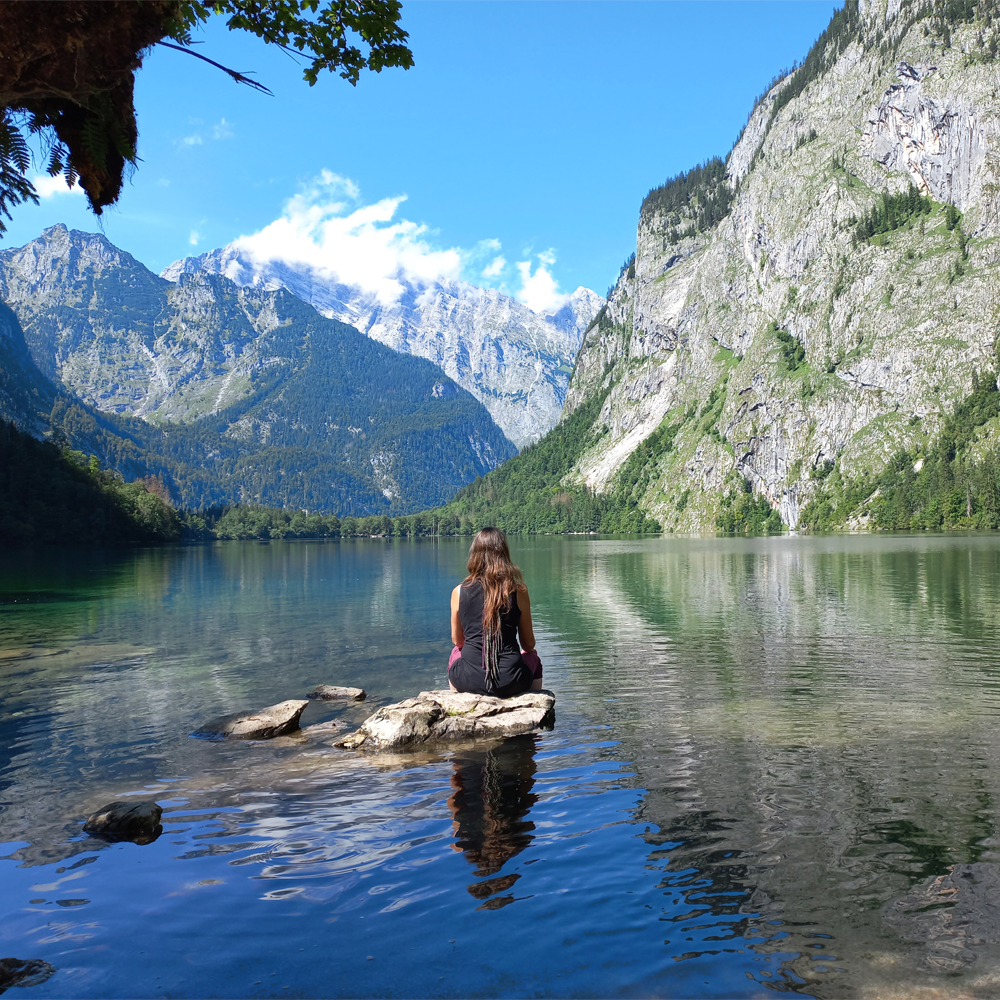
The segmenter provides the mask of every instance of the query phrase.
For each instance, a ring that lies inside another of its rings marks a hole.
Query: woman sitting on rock
[[[453,691],[507,697],[542,688],[542,666],[536,652],[528,592],[521,571],[512,563],[505,533],[489,526],[477,533],[471,545],[467,567],[469,576],[453,590],[451,598],[451,629],[454,646],[448,666],[449,685]]]

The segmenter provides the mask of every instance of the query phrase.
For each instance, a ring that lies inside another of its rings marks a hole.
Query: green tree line
[[[7,543],[42,541],[65,543],[152,543],[178,540],[181,536],[181,518],[167,500],[162,480],[152,477],[127,483],[119,474],[102,468],[97,458],[41,441],[19,431],[14,424],[0,419],[0,541]]]
[[[551,533],[640,533],[660,531],[660,525],[641,510],[637,468],[641,467],[642,459],[626,463],[608,492],[597,494],[582,483],[563,482],[583,452],[597,441],[594,426],[608,391],[595,394],[565,418],[543,438],[507,462],[460,490],[451,502],[427,513],[439,518],[439,532],[451,534],[470,534],[490,524],[512,534]]]
[[[894,231],[907,225],[915,218],[924,215],[930,215],[935,207],[935,203],[929,196],[923,195],[911,184],[906,192],[895,194],[883,193],[867,215],[857,222],[854,234],[854,242],[858,243],[868,239],[875,235]],[[949,230],[953,230],[959,219],[959,214],[953,205],[949,204],[946,207],[946,220]]]

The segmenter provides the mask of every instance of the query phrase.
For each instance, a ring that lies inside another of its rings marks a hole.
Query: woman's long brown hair
[[[505,534],[497,528],[487,527],[478,532],[472,541],[467,565],[468,575],[461,585],[466,586],[478,581],[483,588],[483,664],[490,686],[495,686],[498,679],[499,656],[501,644],[500,613],[510,607],[512,593],[525,586],[522,574],[518,567],[512,563]]]

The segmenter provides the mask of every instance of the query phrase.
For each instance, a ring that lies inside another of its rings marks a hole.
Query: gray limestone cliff
[[[321,276],[304,267],[277,261],[260,262],[237,243],[174,263],[160,275],[175,282],[182,274],[200,271],[224,275],[240,285],[268,289],[286,288],[328,317],[346,322],[394,350],[429,359],[486,406],[497,425],[518,448],[537,440],[559,420],[573,363],[584,333],[604,300],[594,292],[580,286],[562,309],[551,315],[539,315],[512,297],[463,282],[417,285],[401,274],[397,279],[405,291],[393,305],[382,305],[375,295]]]
[[[997,56],[1000,22],[992,5],[873,2],[842,8],[803,64],[763,95],[728,159],[650,192],[640,214],[635,258],[587,333],[567,397],[567,413],[599,394],[603,401],[588,444],[569,478],[600,492],[611,490],[624,463],[653,432],[669,428],[671,445],[650,458],[639,504],[672,531],[712,529],[725,496],[748,485],[794,527],[826,470],[836,465],[845,477],[880,468],[902,447],[919,454],[980,374],[996,370],[995,342],[1000,328],[1000,106]],[[893,223],[871,234],[864,227],[873,210],[892,203]],[[978,431],[983,442],[1000,438],[995,419]]]

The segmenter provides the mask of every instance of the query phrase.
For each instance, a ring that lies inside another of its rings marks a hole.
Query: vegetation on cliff
[[[624,468],[613,489],[598,495],[584,485],[563,482],[581,454],[594,440],[593,426],[605,398],[598,393],[566,417],[538,443],[531,446],[506,463],[462,489],[449,504],[430,512],[439,519],[439,532],[460,534],[471,533],[486,525],[492,525],[511,533],[544,533],[587,532],[622,533],[659,531],[660,525],[639,508],[636,492]]]
[[[910,224],[917,218],[930,215],[937,206],[929,196],[922,195],[911,182],[906,192],[896,194],[884,193],[867,214],[857,224],[854,231],[854,240],[855,244],[881,234],[892,232]],[[946,206],[948,230],[954,230],[959,218],[958,212],[951,204]]]
[[[942,431],[931,446],[919,452],[900,450],[880,473],[851,478],[843,476],[838,465],[820,470],[824,480],[819,491],[801,513],[800,526],[806,530],[821,531],[851,526],[882,530],[1000,529],[1000,447],[975,448],[980,432],[1000,415],[1000,396],[996,371],[974,379],[973,391],[946,420]]]
[[[802,63],[794,67],[786,83],[776,96],[771,106],[768,125],[774,120],[782,109],[805,91],[809,84],[827,72],[834,64],[849,43],[857,37],[861,21],[858,0],[846,0],[843,6],[834,12],[830,22],[810,49]]]
[[[677,244],[680,240],[710,230],[729,214],[737,189],[727,176],[727,159],[716,156],[650,190],[642,202],[640,214],[644,219],[659,213],[666,224],[665,240],[669,244]],[[833,65],[849,42],[857,36],[860,20],[858,0],[847,0],[843,7],[835,12],[830,23],[811,48],[803,62],[778,75],[754,104],[754,110],[777,84],[786,81],[772,102],[765,133],[779,112]],[[817,137],[814,129],[810,136],[802,137],[805,142]]]
[[[743,479],[738,487],[730,491],[721,501],[721,510],[716,522],[717,529],[725,533],[750,534],[778,533],[783,530],[784,525],[779,514],[762,494],[754,495],[749,481]]]
[[[665,238],[667,243],[675,244],[683,239],[711,229],[727,216],[735,193],[727,180],[725,162],[719,157],[714,157],[686,172],[682,172],[660,186],[650,190],[643,201],[640,212],[644,218],[659,213],[667,227]]]

